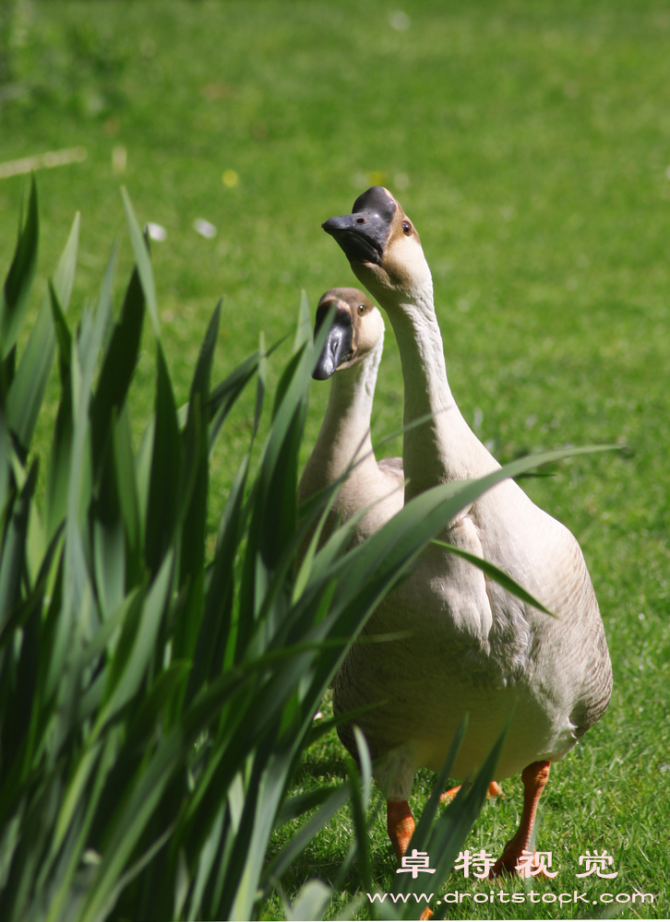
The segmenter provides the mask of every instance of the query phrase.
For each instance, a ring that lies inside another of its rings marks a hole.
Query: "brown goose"
[[[508,479],[478,499],[447,527],[443,539],[499,566],[559,617],[551,618],[512,596],[466,561],[434,546],[425,553],[411,578],[381,605],[365,629],[367,634],[412,630],[410,639],[382,644],[354,645],[335,680],[334,701],[337,714],[380,700],[385,703],[359,718],[375,761],[375,775],[387,799],[389,835],[399,858],[405,852],[415,826],[407,801],[418,766],[440,770],[463,714],[469,714],[468,729],[454,768],[460,778],[479,768],[509,717],[511,721],[497,771],[499,779],[521,772],[525,793],[521,823],[490,873],[513,872],[530,839],[538,800],[547,781],[551,762],[562,759],[607,707],[612,687],[611,667],[599,607],[578,542],[564,526],[536,506],[516,483]],[[352,215],[331,218],[322,225],[343,249],[355,274],[387,313],[399,344],[405,387],[405,425],[431,413],[431,420],[406,431],[403,447],[406,500],[439,483],[482,476],[500,467],[461,416],[448,384],[441,336],[434,307],[431,275],[416,228],[387,189],[373,186],[355,201]],[[345,725],[340,735],[350,752],[355,752],[350,729]]]
[[[313,375],[318,380],[332,379],[328,406],[315,446],[302,474],[298,496],[303,501],[330,485],[349,472],[335,499],[329,525],[339,518],[345,521],[363,510],[367,510],[356,526],[355,540],[360,541],[376,531],[402,508],[404,499],[402,461],[398,458],[376,461],[371,443],[370,422],[377,375],[383,349],[384,325],[380,312],[363,292],[354,288],[333,288],[322,295],[317,308],[316,325],[317,331],[331,307],[336,309],[335,318]]]

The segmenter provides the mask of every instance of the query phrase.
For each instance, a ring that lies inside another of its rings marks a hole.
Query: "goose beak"
[[[382,258],[385,244],[388,238],[388,229],[378,216],[360,213],[346,216],[339,216],[331,218],[322,225],[323,229],[332,236],[340,246],[350,261],[380,263]]]
[[[354,204],[353,214],[333,217],[322,224],[323,229],[334,238],[350,261],[380,264],[391,232],[391,225],[397,206],[395,200],[389,192],[382,187],[372,187],[360,196]]]
[[[340,308],[337,312],[323,348],[311,376],[317,380],[324,380],[332,376],[342,363],[351,359],[354,351],[353,340],[353,332],[351,316],[348,310]],[[318,330],[330,304],[323,305],[326,309],[317,316],[316,330]]]

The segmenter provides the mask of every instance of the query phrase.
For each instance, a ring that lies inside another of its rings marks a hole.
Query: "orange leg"
[[[415,828],[415,824],[411,810],[407,801],[387,801],[387,830],[396,856],[399,862],[405,854]],[[420,920],[430,920],[434,914],[429,907],[425,907],[420,916]]]
[[[550,768],[550,761],[538,761],[526,767],[522,773],[522,780],[524,784],[524,802],[522,815],[518,830],[505,846],[503,853],[489,873],[490,879],[506,874],[516,874],[516,865],[523,851],[528,848],[535,819],[538,801],[548,780]]]
[[[387,826],[388,834],[398,861],[400,861],[406,852],[415,827],[413,816],[407,801],[387,801]]]
[[[440,801],[443,803],[451,802],[463,785],[459,785],[444,792],[440,797]],[[489,797],[494,797],[502,794],[502,790],[500,786],[496,781],[492,781],[489,785],[487,795]]]
[[[415,824],[411,810],[407,801],[387,801],[387,826],[388,834],[398,861],[405,855],[415,828]],[[497,782],[493,781],[489,784],[488,796],[495,796],[501,793],[501,789]],[[441,795],[440,800],[444,802],[453,798],[462,785],[460,785]],[[430,920],[434,914],[429,907],[425,907],[420,916],[420,920]]]

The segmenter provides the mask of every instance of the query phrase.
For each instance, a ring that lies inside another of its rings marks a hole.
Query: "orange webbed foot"
[[[505,850],[500,858],[496,862],[489,872],[489,879],[493,880],[503,876],[514,876],[517,872],[516,868],[520,855],[513,851],[509,851]]]
[[[443,803],[448,803],[452,801],[463,785],[458,785],[440,794],[440,801]],[[494,780],[488,785],[487,797],[494,797],[502,795],[502,789],[498,783]]]
[[[513,851],[509,851],[505,850],[502,855],[497,861],[489,873],[489,879],[494,880],[500,877],[516,876],[519,872],[516,867],[523,854]],[[551,875],[546,874],[544,868],[535,862],[531,866],[531,875],[538,879],[551,879]]]

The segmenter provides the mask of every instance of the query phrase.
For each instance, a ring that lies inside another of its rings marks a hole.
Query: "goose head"
[[[324,380],[330,377],[338,370],[349,368],[363,360],[374,351],[383,339],[384,325],[381,314],[366,294],[356,288],[333,288],[323,294],[318,303],[315,326],[315,333],[319,330],[331,308],[335,307],[335,316],[322,351],[313,373],[313,379]]]
[[[354,274],[385,307],[396,302],[421,299],[429,292],[432,298],[432,279],[417,230],[399,203],[388,190],[380,186],[373,186],[357,198],[350,215],[332,217],[322,225],[323,229],[335,238],[349,260]]]

